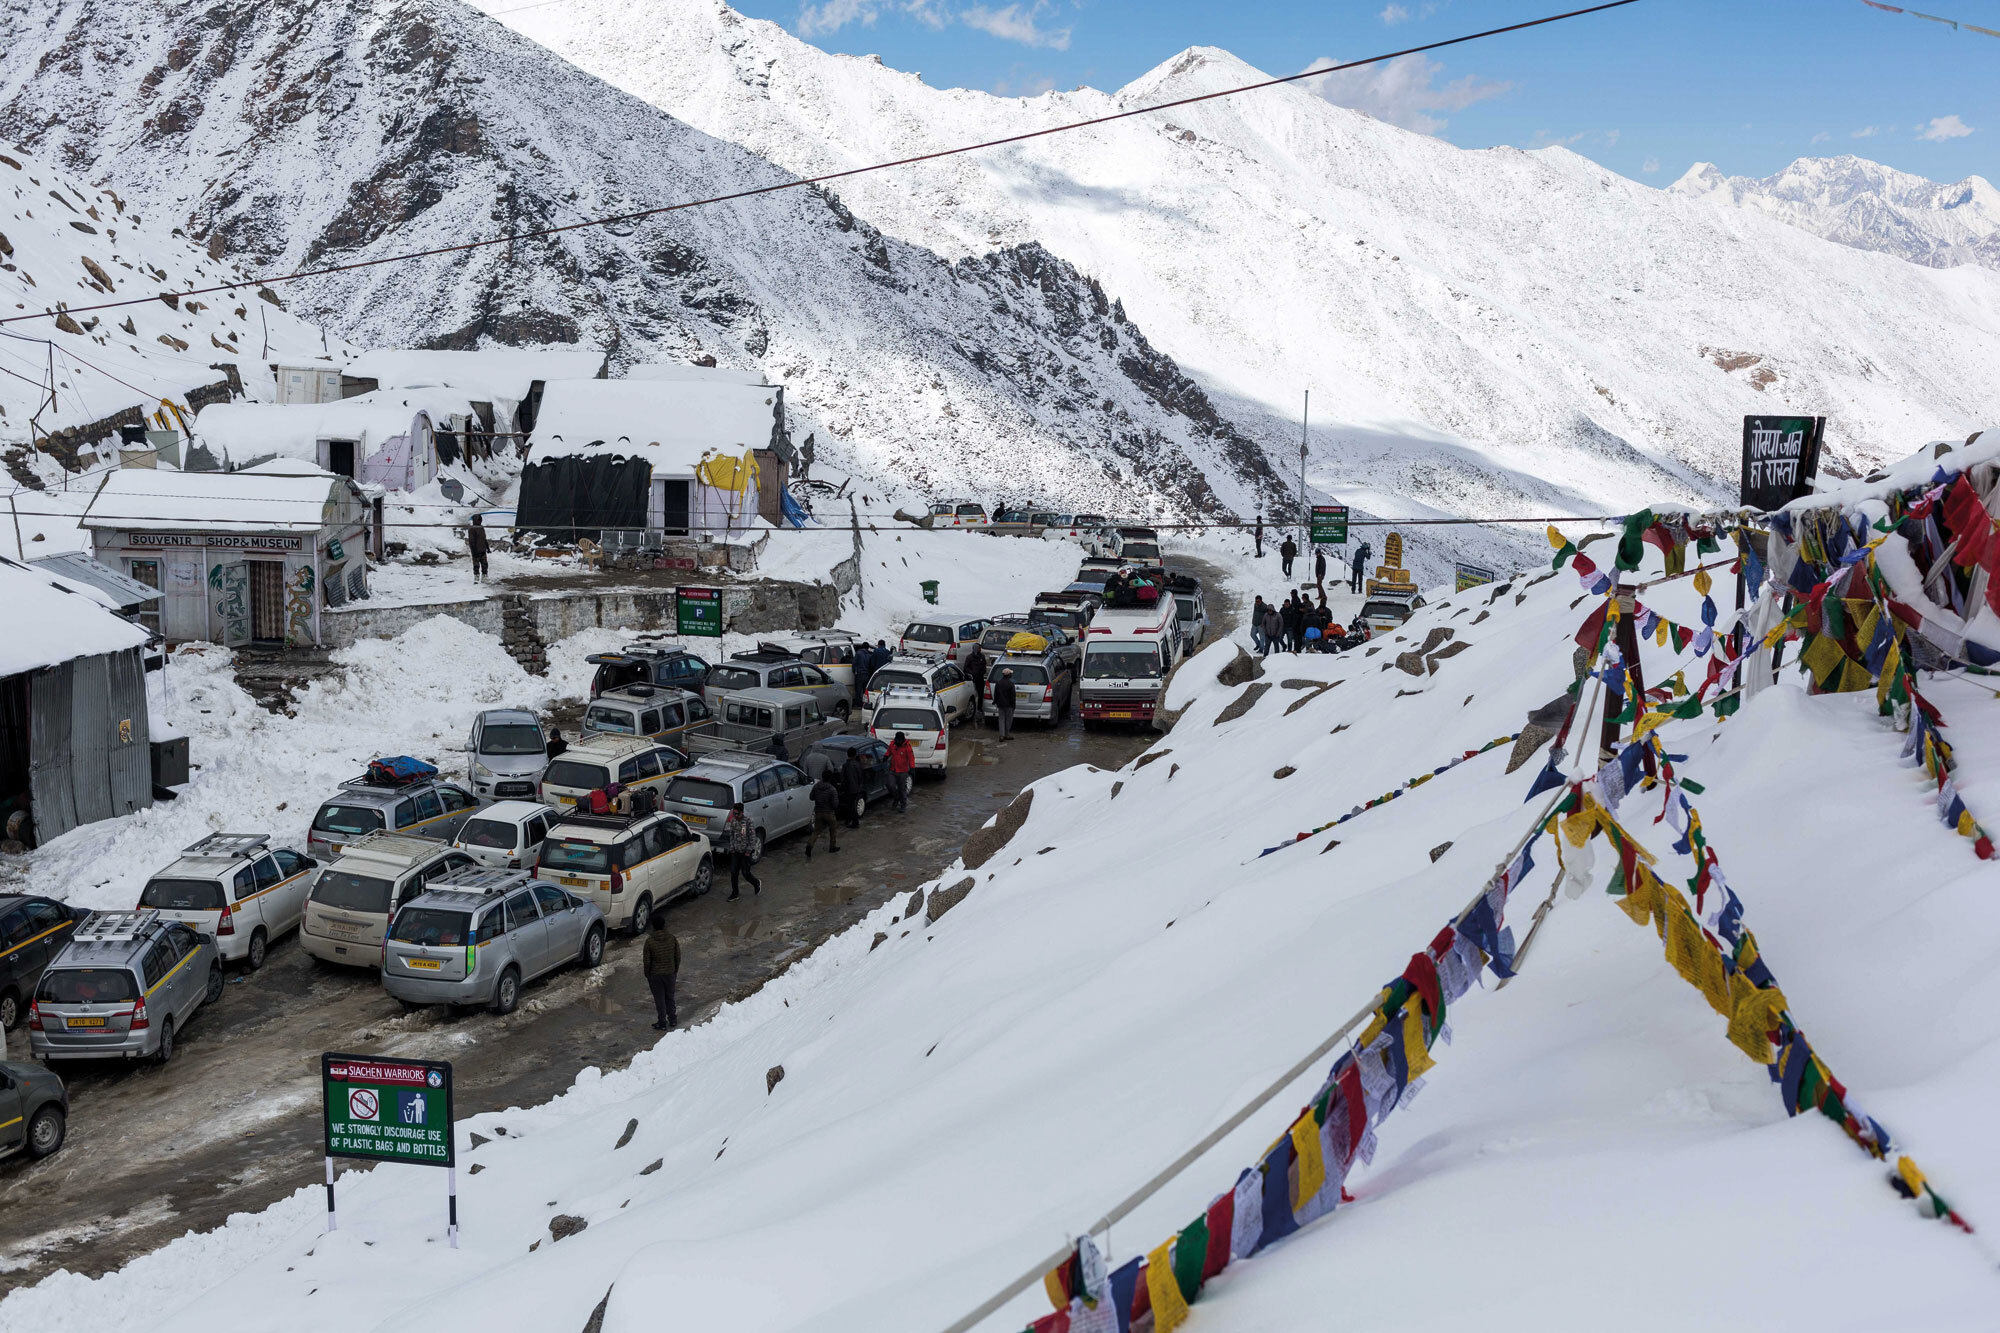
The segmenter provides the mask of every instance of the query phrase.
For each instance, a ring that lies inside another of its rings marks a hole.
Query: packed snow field
[[[745,1330],[939,1328],[980,1303],[1198,1140],[1356,1009],[1477,892],[1536,817],[1522,801],[1546,753],[1510,773],[1504,745],[1321,835],[1259,855],[1521,725],[1572,681],[1573,636],[1592,603],[1568,571],[1442,597],[1386,642],[1338,656],[1271,656],[1248,686],[1215,679],[1232,648],[1212,647],[1176,681],[1177,727],[1127,770],[1071,769],[1035,783],[1021,824],[990,859],[923,886],[927,896],[971,881],[969,894],[934,920],[898,901],[822,947],[760,993],[547,1105],[460,1123],[462,1249],[446,1250],[437,1173],[391,1168],[343,1176],[340,1231],[327,1235],[318,1185],[93,1281],[62,1274],[0,1303],[10,1329],[208,1328],[220,1303],[287,1329],[580,1328],[602,1300],[607,1333],[676,1321]],[[1766,1073],[1729,1046],[1719,1020],[1662,960],[1658,941],[1605,901],[1603,853],[1589,893],[1555,904],[1516,980],[1451,1006],[1452,1042],[1347,1185],[1356,1200],[1212,1281],[1197,1326],[1290,1330],[1330,1309],[1355,1327],[1580,1327],[1683,1328],[1721,1309],[1758,1328],[1984,1327],[1994,1264],[1983,1240],[1918,1217],[1823,1117],[1787,1119]],[[2000,985],[1983,964],[2000,921],[1989,870],[1938,820],[1930,789],[1864,695],[1809,697],[1788,678],[1729,718],[1670,723],[1665,744],[1703,785],[1702,819],[1768,959],[1822,1054],[1975,1225],[2000,1213],[2000,1161],[1984,1148],[1986,1109],[2000,1088]],[[356,707],[384,717],[385,739],[456,733],[432,720],[446,694],[523,697],[507,666],[471,672],[455,628],[434,622],[362,655],[355,682],[253,729],[215,707],[212,740],[242,751],[205,770],[183,802],[148,815],[152,848],[201,830],[201,812],[238,799],[277,821],[248,776],[263,733],[296,728],[317,783],[345,774]],[[1316,1069],[1104,1236],[1113,1265],[1159,1244],[1252,1163],[1320,1077]],[[1995,801],[2000,709],[1989,693],[1939,684],[1971,800]],[[51,847],[38,871],[87,879],[90,860],[139,868],[138,839],[84,829],[96,857]],[[1621,814],[1674,880],[1690,873],[1637,795]],[[1515,896],[1517,932],[1558,874],[1548,842]],[[1697,600],[1683,580],[1646,594],[1661,615],[1698,624]],[[872,542],[871,609],[905,583],[899,561]],[[1049,1308],[1037,1285],[981,1327],[1016,1329]],[[574,688],[580,644],[566,644],[546,688]],[[1396,665],[1445,629],[1464,650]],[[1647,644],[1648,681],[1689,664]],[[552,1241],[554,1216],[582,1217],[588,1229]]]

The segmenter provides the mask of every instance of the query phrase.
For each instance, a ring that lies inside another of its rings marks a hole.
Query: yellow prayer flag
[[[1888,646],[1881,673],[1877,685],[1877,705],[1886,703],[1898,673],[1900,665],[1900,649],[1898,640],[1892,638]]]
[[[1897,1168],[1898,1174],[1914,1194],[1920,1194],[1928,1187],[1924,1174],[1907,1155],[1898,1157]]]
[[[1547,540],[1552,548],[1559,551],[1567,544],[1566,539],[1554,525],[1549,525],[1546,530]]]
[[[1775,988],[1757,989],[1740,970],[1730,978],[1731,1011],[1729,1015],[1728,1040],[1757,1063],[1768,1065],[1774,1059],[1769,1034],[1776,1027],[1779,1015],[1787,1007],[1783,993]]]
[[[1417,1004],[1413,1001],[1405,1009],[1403,1019],[1403,1039],[1409,1079],[1413,1081],[1434,1067],[1435,1063],[1428,1055],[1424,1034],[1422,1017]]]
[[[1155,1333],[1168,1333],[1182,1324],[1189,1318],[1189,1310],[1173,1271],[1171,1253],[1173,1241],[1169,1239],[1147,1254],[1146,1277]]]
[[[1654,634],[1654,639],[1657,646],[1666,646],[1669,640],[1671,624],[1666,618],[1662,617],[1657,622]]]
[[[1698,569],[1693,578],[1693,587],[1698,595],[1706,596],[1711,592],[1713,585],[1711,577],[1705,569]]]
[[[1642,926],[1647,924],[1651,918],[1657,897],[1657,877],[1645,865],[1636,865],[1628,883],[1626,894],[1617,900],[1619,906],[1635,923]]]
[[[1291,1126],[1290,1133],[1296,1160],[1295,1187],[1291,1205],[1295,1214],[1319,1193],[1327,1181],[1319,1125],[1309,1108]]]

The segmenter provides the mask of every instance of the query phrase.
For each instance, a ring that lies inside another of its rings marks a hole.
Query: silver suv
[[[449,841],[480,804],[472,794],[457,784],[427,777],[394,787],[373,783],[365,776],[341,783],[337,793],[325,801],[317,811],[308,836],[308,853],[325,860],[338,856],[347,845],[375,831],[409,833]]]
[[[475,716],[466,746],[470,782],[476,797],[482,801],[532,797],[548,760],[546,739],[536,715],[524,709],[502,708],[484,710]]]
[[[523,985],[573,960],[590,969],[602,963],[607,927],[598,907],[519,870],[485,869],[457,873],[438,882],[397,911],[384,947],[381,978],[384,989],[409,1011],[430,1004],[465,1005],[484,1004],[500,1015],[514,1011]]]
[[[181,922],[164,920],[156,910],[97,913],[75,930],[70,941],[42,975],[28,1021],[32,1054],[45,1061],[64,1058],[155,1058],[164,1064],[174,1053],[177,1033],[199,1008],[221,996],[225,981],[214,941]]]
[[[752,828],[751,863],[761,860],[767,842],[812,824],[811,782],[800,768],[769,756],[741,751],[726,751],[708,755],[670,780],[662,806],[720,850],[733,804],[742,802]]]
[[[724,695],[751,689],[779,689],[816,698],[825,714],[846,720],[852,709],[851,685],[841,684],[822,667],[774,650],[732,654],[731,658],[710,669],[703,687],[704,696],[711,709],[720,710]]]

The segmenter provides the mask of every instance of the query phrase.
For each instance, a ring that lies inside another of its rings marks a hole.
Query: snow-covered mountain
[[[161,299],[127,309],[0,325],[0,453],[11,475],[0,487],[59,475],[58,455],[75,464],[77,445],[116,435],[111,419],[158,411],[163,398],[186,410],[239,391],[268,399],[274,388],[264,362],[322,356],[342,348],[287,310],[278,294],[249,288],[237,294],[182,298],[172,294],[243,278],[235,264],[210,258],[183,235],[173,220],[123,197],[114,189],[95,190],[10,142],[0,141],[0,318],[165,293]]]
[[[1331,104],[1297,84],[840,182],[847,203],[886,232],[949,255],[975,255],[1032,238],[1101,279],[1156,341],[1226,406],[1244,414],[1296,418],[1302,388],[1312,387],[1315,482],[1395,512],[1414,500],[1461,512],[1505,504],[1612,506],[1733,483],[1740,415],[1780,409],[1826,413],[1836,461],[1872,463],[1914,436],[1964,433],[2000,385],[2000,281],[1978,269],[1931,272],[1838,248],[1755,214],[1728,212],[1631,182],[1563,149],[1466,151]],[[575,0],[539,7],[475,0],[562,56],[689,122],[803,174],[922,153],[1252,82],[1265,76],[1222,50],[1193,48],[1114,93],[1085,89],[1021,100],[935,87],[873,59],[830,55],[716,0]]]
[[[360,342],[433,346],[580,341],[610,348],[616,363],[711,354],[726,364],[754,363],[793,387],[794,403],[836,435],[826,451],[837,461],[928,489],[1132,504],[1188,513],[1249,508],[1279,486],[1262,451],[1127,319],[1113,292],[1025,237],[952,260],[874,229],[829,193],[799,189],[719,206],[301,282],[296,299]],[[621,93],[452,0],[177,0],[141,6],[114,0],[35,0],[0,12],[0,128],[251,264],[280,270],[345,262],[782,182],[786,172]]]
[[[1780,172],[1764,178],[1726,177],[1711,163],[1697,163],[1669,188],[1674,192],[1756,211],[1843,245],[1891,254],[1921,265],[1941,268],[1969,264],[2000,270],[2000,190],[1978,175],[1948,185],[1848,154],[1838,157],[1799,159]]]

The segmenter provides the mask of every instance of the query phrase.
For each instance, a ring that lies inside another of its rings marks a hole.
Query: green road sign
[[[722,594],[720,589],[683,587],[677,590],[677,631],[681,636],[718,637],[723,636]]]
[[[1314,505],[1311,510],[1310,541],[1316,544],[1345,545],[1348,539],[1348,508],[1343,505]]]
[[[450,1063],[324,1053],[322,1057],[324,1130],[327,1156],[448,1167],[455,1166],[452,1094],[452,1067]]]

